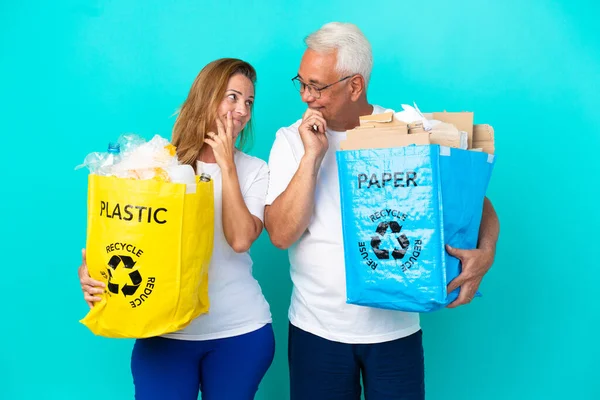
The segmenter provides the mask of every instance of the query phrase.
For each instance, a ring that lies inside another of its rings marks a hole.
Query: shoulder
[[[243,152],[238,150],[235,154],[235,163],[237,167],[247,173],[257,172],[263,169],[268,168],[266,162],[258,157],[252,156]]]
[[[299,139],[298,129],[300,125],[302,120],[300,119],[294,123],[288,126],[279,129],[276,134],[276,140],[285,140],[291,143],[296,141],[296,139]]]
[[[294,159],[300,159],[304,151],[304,146],[298,131],[301,121],[301,119],[288,126],[280,128],[277,132],[271,151],[271,158],[278,155],[272,153],[277,153],[284,157],[289,157],[290,151]],[[292,159],[287,161],[293,161]]]

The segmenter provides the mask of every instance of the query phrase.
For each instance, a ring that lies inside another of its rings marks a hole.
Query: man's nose
[[[316,97],[312,94],[311,94],[309,89],[308,88],[301,92],[301,98],[303,102],[308,103],[308,102],[316,100]]]

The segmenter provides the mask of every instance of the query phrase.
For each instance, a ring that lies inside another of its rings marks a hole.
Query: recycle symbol
[[[118,255],[113,255],[108,263],[109,268],[107,269],[108,273],[108,282],[107,286],[110,293],[119,294],[119,287],[125,297],[129,295],[134,295],[142,281],[142,277],[138,270],[132,270],[136,263],[130,256]],[[121,285],[113,282],[114,277],[120,268],[123,268],[128,271],[127,275],[130,282]]]
[[[395,239],[400,247],[394,247],[391,253],[392,259],[397,260],[403,258],[410,244],[409,239],[403,234],[398,235],[403,227],[396,221],[390,221],[388,222],[380,222],[376,229],[377,236],[372,236],[371,241],[371,246],[375,254],[378,259],[389,259],[390,257],[390,250],[380,248],[383,239],[389,236],[388,229],[390,227],[391,234],[395,235]],[[393,242],[393,240],[388,240],[385,242]]]

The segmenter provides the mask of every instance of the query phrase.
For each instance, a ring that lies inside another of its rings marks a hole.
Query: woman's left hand
[[[205,141],[212,149],[217,163],[223,173],[235,168],[234,160],[235,142],[233,135],[233,119],[230,111],[227,114],[227,125],[225,128],[222,122],[217,117],[216,122],[218,131],[217,135],[213,132],[208,132],[206,136]]]

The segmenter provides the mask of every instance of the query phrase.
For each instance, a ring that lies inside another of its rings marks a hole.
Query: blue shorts
[[[275,345],[272,325],[268,324],[258,330],[245,334],[228,338],[200,341],[179,340],[159,337],[137,340],[133,348],[131,366],[135,389],[135,399],[140,400],[197,400],[200,390],[203,400],[252,400],[257,392],[259,384],[273,360]]]
[[[369,344],[346,344],[328,340],[302,330],[290,324],[289,329],[289,345],[288,352],[290,371],[291,400],[361,400],[361,374],[364,387],[365,400],[424,400],[424,361],[421,331],[400,339],[381,343]]]

